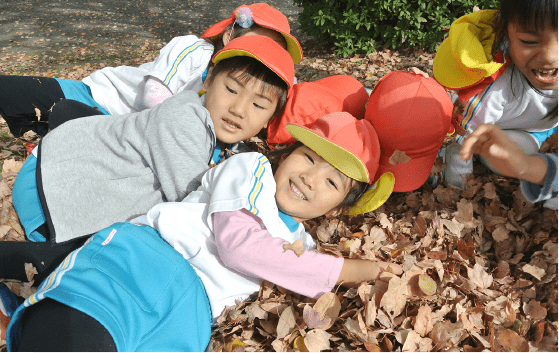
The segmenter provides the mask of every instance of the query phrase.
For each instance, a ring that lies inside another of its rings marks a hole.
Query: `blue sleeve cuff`
[[[521,189],[527,200],[533,203],[549,199],[558,196],[557,169],[557,160],[558,156],[555,154],[537,154],[546,160],[547,168],[547,175],[543,185],[539,185],[524,181],[520,182]]]

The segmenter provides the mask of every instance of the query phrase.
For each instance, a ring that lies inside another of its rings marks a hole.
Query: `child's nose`
[[[230,110],[231,113],[241,118],[243,118],[245,115],[247,108],[247,102],[244,101],[240,99],[238,99],[231,105]]]
[[[543,64],[552,65],[557,63],[558,57],[558,47],[556,42],[552,45],[544,46],[541,50],[538,58]]]

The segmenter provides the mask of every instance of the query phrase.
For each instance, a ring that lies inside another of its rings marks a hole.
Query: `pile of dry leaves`
[[[215,351],[557,351],[558,316],[557,275],[557,212],[527,202],[522,195],[517,181],[491,174],[479,162],[464,191],[439,185],[434,189],[427,184],[413,192],[393,194],[385,205],[373,212],[359,216],[345,216],[335,219],[320,218],[306,223],[307,230],[318,240],[318,251],[344,257],[387,261],[401,265],[403,274],[383,273],[380,280],[351,289],[339,287],[317,299],[307,298],[266,282],[252,298],[228,308],[219,317],[209,349]],[[329,54],[320,56],[306,48],[307,57],[296,67],[299,82],[312,81],[332,74],[351,74],[370,88],[383,75],[393,70],[404,70],[431,75],[432,54],[417,51],[397,52],[387,50],[341,60]],[[0,240],[22,240],[23,233],[11,206],[11,185],[26,153],[20,141],[0,140],[3,165],[0,183]],[[541,149],[557,152],[557,135],[553,135]],[[265,142],[255,137],[250,145],[259,150],[267,150]],[[10,284],[25,295],[29,289],[29,284]],[[84,76],[98,67],[79,68]]]

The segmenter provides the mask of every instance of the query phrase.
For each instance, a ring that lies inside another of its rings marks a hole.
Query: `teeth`
[[[291,189],[297,196],[303,200],[307,200],[307,199],[304,195],[304,194],[300,192],[292,182],[290,182]]]

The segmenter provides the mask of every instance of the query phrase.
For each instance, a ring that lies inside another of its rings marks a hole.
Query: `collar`
[[[291,232],[295,232],[299,227],[299,223],[298,223],[289,215],[285,213],[278,209],[279,216],[287,227]]]

